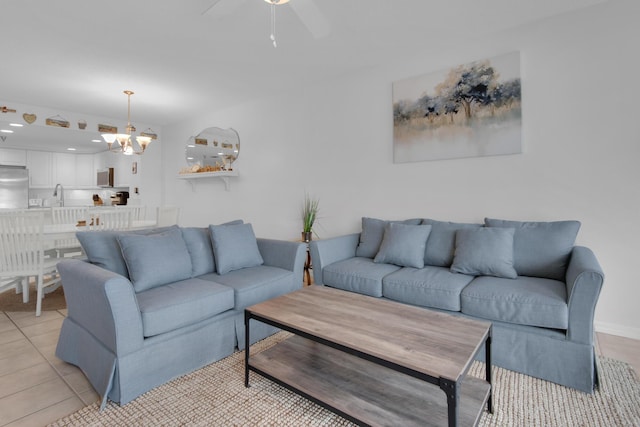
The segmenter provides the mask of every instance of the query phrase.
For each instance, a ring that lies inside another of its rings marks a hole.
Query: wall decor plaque
[[[111,125],[107,124],[98,124],[98,132],[103,133],[110,133],[117,134],[118,130],[116,126]]]
[[[29,124],[31,124],[35,122],[37,118],[36,114],[30,113],[24,113],[22,116],[25,122]]]
[[[58,115],[55,115],[57,116],[47,118],[46,121],[46,125],[51,126],[69,128],[70,124],[69,121]]]
[[[139,134],[142,136],[149,137],[153,140],[157,140],[158,137],[156,133],[150,128],[149,128]]]

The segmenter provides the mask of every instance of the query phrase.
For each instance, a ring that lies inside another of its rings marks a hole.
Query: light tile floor
[[[0,312],[0,426],[43,426],[94,402],[99,398],[97,394],[79,369],[62,361],[55,357],[55,350],[61,325],[67,310],[44,311],[40,317],[36,317],[33,312]]]
[[[0,312],[0,426],[43,426],[96,401],[99,397],[79,369],[62,361],[55,357],[55,349],[59,332],[66,310],[43,312],[39,319],[31,312]],[[630,363],[634,367],[636,374],[640,373],[640,341],[601,333],[596,333],[596,347],[598,354]]]

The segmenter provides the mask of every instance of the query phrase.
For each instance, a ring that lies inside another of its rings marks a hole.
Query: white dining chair
[[[114,208],[122,210],[130,210],[132,214],[132,221],[140,221],[145,220],[146,216],[146,206],[138,205],[116,205]]]
[[[127,230],[131,228],[132,222],[132,211],[128,209],[120,209],[106,208],[104,209],[90,209],[89,212],[88,226],[89,230]]]
[[[54,225],[65,224],[76,224],[81,220],[87,220],[87,207],[52,207],[51,210],[52,218],[52,222]],[[62,258],[69,254],[75,257],[83,255],[83,251],[81,246],[76,238],[72,238],[70,239],[57,239],[54,243],[54,248],[57,252],[57,256]]]
[[[180,212],[180,208],[175,206],[163,206],[157,208],[157,219],[156,224],[158,227],[169,226],[178,224],[179,216]]]
[[[16,294],[23,293],[23,303],[29,302],[29,292],[28,285],[29,287],[28,278],[17,276],[19,277],[0,277],[0,294],[11,289],[15,289]]]
[[[20,278],[20,285],[22,289],[24,302],[28,302],[28,281],[31,276],[36,278],[37,295],[36,316],[40,316],[45,291],[45,287],[56,285],[61,281],[56,269],[57,258],[45,257],[43,236],[44,216],[44,211],[24,211],[18,214],[14,213],[0,213],[0,276],[9,280]],[[19,282],[15,282],[17,287]]]

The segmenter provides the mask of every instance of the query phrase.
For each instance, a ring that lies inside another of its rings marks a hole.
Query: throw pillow
[[[456,232],[456,246],[451,271],[476,276],[493,276],[513,279],[517,277],[513,259],[514,235],[515,230],[511,228],[482,228],[461,229]]]
[[[570,255],[574,245],[581,223],[577,221],[531,222],[512,221],[486,218],[484,223],[489,227],[504,227],[515,228],[514,243],[514,258],[515,268],[519,275],[546,278],[564,281]]]
[[[165,227],[139,230],[126,232],[120,231],[89,231],[77,232],[76,236],[80,243],[86,255],[89,262],[128,278],[129,274],[117,238],[120,235],[128,234],[143,235],[150,235],[164,232],[173,227],[177,229],[177,226]]]
[[[222,275],[234,270],[262,265],[264,261],[259,251],[256,238],[253,230],[251,224],[239,224],[237,225],[221,225],[217,226],[211,225],[209,227],[216,267],[218,274]]]
[[[185,227],[181,229],[182,235],[190,255],[192,264],[192,276],[194,277],[215,272],[215,263],[210,235],[208,227]],[[220,225],[229,225],[242,224],[243,220],[236,220]]]
[[[431,229],[431,225],[410,225],[391,222],[386,225],[382,242],[379,250],[374,259],[374,263],[380,263],[393,264],[405,267],[423,268],[425,248]]]
[[[464,223],[446,222],[429,219],[423,219],[422,224],[432,225],[431,233],[427,243],[425,252],[424,261],[425,265],[445,267],[450,267],[453,261],[455,247],[456,231],[462,229],[470,229],[482,227],[482,224]]]
[[[180,229],[176,227],[159,234],[147,235],[137,235],[131,234],[118,236],[118,241],[129,272],[130,278],[136,292],[139,292],[159,286],[178,281],[187,279],[191,277],[192,269],[191,259]]]
[[[391,222],[415,225],[419,225],[422,221],[419,219],[410,219],[402,221],[389,221],[372,218],[362,217],[362,230],[358,247],[356,249],[356,256],[370,258],[374,258],[378,252],[384,235],[386,225]]]

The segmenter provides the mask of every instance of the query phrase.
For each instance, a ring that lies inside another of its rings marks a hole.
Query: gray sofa
[[[244,348],[244,308],[251,305],[301,288],[305,249],[302,243],[255,238],[251,225],[238,222],[204,228],[181,228],[176,226],[131,232],[82,232],[77,235],[87,255],[87,260],[68,259],[58,264],[69,312],[62,326],[56,352],[60,359],[80,367],[102,399],[103,408],[108,398],[123,405],[145,392],[174,378],[230,355],[237,348]],[[261,323],[251,326],[251,344],[277,331],[273,328]]]
[[[600,265],[590,248],[574,246],[580,223],[576,221],[541,222],[524,222],[500,220],[487,218],[484,224],[466,224],[423,219],[392,221],[362,218],[362,232],[311,242],[310,247],[315,283],[448,313],[491,321],[493,325],[492,360],[495,365],[591,393],[597,382],[594,348],[594,312],[604,278]]]

